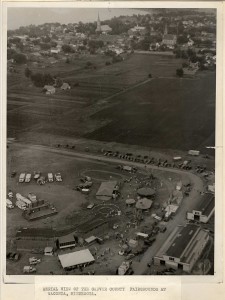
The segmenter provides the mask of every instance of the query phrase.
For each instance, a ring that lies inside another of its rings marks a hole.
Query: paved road
[[[163,233],[159,233],[157,236],[156,242],[145,252],[140,262],[133,262],[135,276],[136,275],[140,275],[145,273],[147,269],[147,265],[151,260],[157,252],[164,242],[165,240],[177,225],[184,225],[186,222],[186,212],[192,210],[197,204],[201,198],[200,193],[203,189],[203,182],[201,178],[191,172],[184,170],[169,168],[159,167],[152,165],[147,165],[145,169],[148,170],[154,170],[154,174],[156,175],[162,171],[164,172],[168,172],[168,178],[171,173],[188,176],[192,183],[192,190],[189,196],[184,198],[182,204],[179,208],[174,218],[167,223],[167,231]],[[82,153],[61,149],[51,148],[46,146],[38,145],[32,145],[14,142],[13,147],[21,148],[28,147],[33,150],[38,150],[65,156],[77,157],[82,159],[95,160],[99,161],[104,162],[116,163],[121,164],[122,160],[117,158],[111,157],[102,156],[94,154],[88,153]],[[141,163],[133,162],[128,161],[127,164],[137,167],[142,168],[145,166]]]

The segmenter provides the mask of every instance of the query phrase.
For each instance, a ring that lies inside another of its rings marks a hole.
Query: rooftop
[[[75,239],[73,235],[74,234],[69,234],[65,236],[63,236],[58,238],[59,242],[59,244],[71,242],[74,242],[75,244]]]
[[[138,200],[136,204],[136,208],[139,209],[144,209],[142,210],[149,209],[151,207],[152,203],[152,201],[146,198],[145,198]]]
[[[146,187],[138,189],[137,193],[141,196],[147,197],[149,196],[153,196],[155,194],[155,190],[154,190],[150,188],[144,188]]]
[[[179,258],[190,242],[194,236],[200,229],[200,227],[195,225],[196,224],[188,224],[184,227],[180,227],[180,229],[178,232],[178,233],[166,252],[167,257],[168,256],[175,257]]]
[[[205,194],[204,195],[199,203],[199,205],[193,210],[200,211],[201,211],[203,215],[208,216],[214,208],[215,206],[215,199],[213,194],[209,193]]]
[[[85,249],[83,250],[82,250],[65,254],[61,255],[58,255],[58,257],[60,261],[63,268],[65,268],[87,263],[92,262],[95,260],[90,251],[88,250],[90,249]]]
[[[163,36],[163,40],[172,40],[176,39],[176,35],[170,34],[166,34]]]
[[[109,181],[105,182],[102,182],[97,193],[96,194],[97,197],[105,196],[108,197],[112,197],[113,191],[114,191],[117,184],[117,181]]]

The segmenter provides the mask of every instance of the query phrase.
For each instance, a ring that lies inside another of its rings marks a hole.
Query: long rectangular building
[[[207,223],[213,214],[215,210],[215,199],[213,194],[209,193],[208,193],[204,195],[195,209],[191,212],[187,212],[187,219],[190,220],[194,220],[199,221],[203,223]]]
[[[186,272],[190,273],[194,265],[200,256],[207,243],[209,238],[209,234],[206,230],[202,230],[200,226],[193,224],[188,224],[185,226],[180,226],[176,227],[159,250],[154,258],[154,265],[163,265],[176,269],[180,269]]]
[[[90,251],[88,250],[90,249],[85,249],[83,250],[82,250],[65,254],[59,255],[58,256],[59,259],[63,268],[67,270],[71,270],[72,269],[80,266],[84,266],[94,262],[95,260]]]

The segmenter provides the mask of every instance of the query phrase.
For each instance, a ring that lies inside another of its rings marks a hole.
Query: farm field
[[[158,56],[147,54],[131,54],[126,57],[124,61],[107,66],[104,64],[110,58],[100,55],[93,55],[76,58],[69,64],[59,62],[45,69],[31,68],[32,72],[49,72],[53,75],[61,76],[64,81],[71,83],[72,89],[64,92],[58,89],[54,95],[46,95],[42,93],[41,88],[34,87],[29,79],[25,78],[23,68],[19,68],[19,74],[8,74],[8,83],[7,108],[8,112],[7,123],[8,137],[13,137],[29,142],[30,135],[34,140],[36,133],[40,142],[49,140],[50,135],[54,141],[54,135],[71,138],[85,138],[107,142],[111,141],[157,148],[186,150],[190,148],[203,148],[207,145],[214,145],[215,117],[215,74],[210,72],[199,72],[195,78],[191,79],[186,78],[180,79],[175,77],[176,69],[181,66],[182,60],[164,56]],[[96,69],[86,69],[85,65],[89,61],[96,65]],[[150,73],[154,77],[151,79],[147,78]]]
[[[164,149],[176,149],[187,150],[193,148],[204,150],[205,146],[210,145],[214,145],[215,117],[215,73],[201,74],[197,78],[193,79],[162,78],[154,79],[146,84],[113,99],[116,104],[111,107],[103,110],[93,115],[93,119],[102,119],[106,118],[111,120],[107,125],[87,135],[86,137],[104,141],[114,141],[127,144],[134,143],[140,145]]]

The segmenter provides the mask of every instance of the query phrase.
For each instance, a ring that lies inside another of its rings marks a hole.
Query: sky
[[[102,21],[113,18],[115,16],[127,15],[130,16],[134,14],[146,14],[146,12],[137,9],[119,8],[115,9],[101,8],[43,8],[27,8],[8,8],[8,12],[7,16],[8,20],[8,29],[12,29],[11,30],[19,28],[20,26],[35,25],[39,25],[45,23],[58,22],[62,24],[82,22],[92,22],[97,20],[98,12]]]

